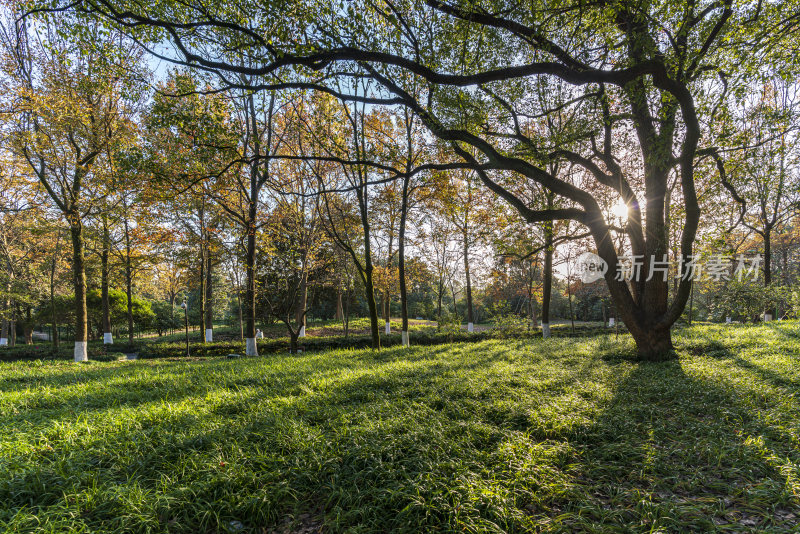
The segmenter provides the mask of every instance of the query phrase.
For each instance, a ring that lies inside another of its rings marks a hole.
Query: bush
[[[73,359],[73,350],[71,345],[63,345],[56,350],[52,345],[46,345],[18,345],[14,347],[6,347],[0,348],[0,361],[32,360],[39,359],[45,360],[66,359]]]
[[[90,360],[101,362],[111,362],[126,358],[125,354],[118,352],[102,354],[95,355],[90,357]]]
[[[493,321],[499,336],[503,338],[516,338],[526,333],[527,321],[518,315],[514,314],[501,314],[493,317]]]
[[[452,340],[454,336],[458,335],[462,332],[461,327],[461,317],[457,314],[448,312],[442,315],[439,319],[437,329],[439,333],[447,337],[448,340]]]

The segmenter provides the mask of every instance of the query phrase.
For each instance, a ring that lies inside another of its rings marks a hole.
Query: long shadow
[[[756,375],[761,379],[779,388],[800,388],[800,380],[793,380],[777,372],[759,365],[740,356],[727,345],[706,335],[700,335],[699,338],[704,340],[705,344],[700,346],[694,353],[698,355],[710,356],[719,359],[726,359],[731,361],[737,366],[750,372]],[[779,328],[770,327],[770,330],[778,333],[787,340],[797,339],[792,335],[786,334]],[[793,351],[790,347],[782,346],[781,350]]]
[[[775,458],[788,458],[796,464],[800,459],[800,452],[780,424],[791,422],[791,414],[785,414],[786,421],[766,423],[757,406],[747,403],[736,388],[726,383],[723,375],[699,379],[687,374],[681,361],[639,364],[617,384],[615,396],[595,423],[575,433],[569,440],[579,449],[578,471],[573,475],[581,487],[580,496],[560,505],[579,514],[569,528],[575,531],[623,528],[638,525],[657,531],[690,531],[746,530],[757,527],[778,532],[796,531],[800,526],[797,514],[800,504],[785,465],[779,465]],[[713,349],[725,360],[736,361],[736,357],[714,345]]]
[[[365,531],[457,531],[464,513],[509,532],[544,530],[568,532],[747,530],[748,526],[786,533],[800,527],[790,512],[800,505],[787,487],[788,476],[774,458],[800,462],[800,454],[776,421],[765,422],[761,409],[724,380],[724,366],[712,368],[703,379],[687,366],[691,359],[654,364],[632,364],[626,357],[555,355],[556,365],[539,372],[546,394],[527,396],[534,385],[529,378],[539,364],[512,359],[521,345],[510,345],[507,352],[469,347],[467,357],[449,358],[446,347],[406,354],[402,350],[352,354],[358,364],[332,363],[293,368],[289,358],[272,385],[259,376],[233,376],[218,386],[238,391],[232,398],[194,413],[149,419],[88,441],[67,468],[55,464],[63,451],[50,452],[39,475],[35,468],[0,486],[0,496],[10,499],[10,507],[57,508],[60,489],[102,483],[104,488],[128,484],[164,499],[162,522],[177,521],[170,531],[222,530],[233,520],[256,530],[304,512],[327,515],[342,527]],[[545,432],[537,429],[528,412],[577,394],[590,395],[591,379],[604,380],[614,391],[599,401],[590,421]],[[470,490],[487,480],[509,489],[514,509],[492,510],[493,494]],[[84,511],[93,526],[124,516],[125,507],[115,501]],[[559,452],[556,461],[544,456],[528,465],[507,457],[509,445]],[[714,347],[722,364],[735,360],[721,345]],[[525,469],[540,469],[522,485],[518,478]],[[520,370],[494,377],[498,364]],[[127,457],[110,453],[130,442]],[[83,470],[95,477],[84,481],[76,474]],[[431,509],[418,506],[423,499]]]

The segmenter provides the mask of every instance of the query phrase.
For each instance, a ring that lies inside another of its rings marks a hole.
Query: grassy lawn
[[[307,323],[307,335],[312,337],[323,336],[340,336],[344,334],[344,329],[341,321],[331,320],[314,320]],[[238,326],[215,325],[213,339],[224,340],[241,340],[241,331]],[[275,323],[270,325],[257,324],[257,328],[262,329],[265,337],[270,338],[288,337],[287,328],[281,323]],[[349,331],[351,335],[368,335],[370,331],[370,323],[368,318],[352,318],[349,324]],[[436,332],[436,323],[432,321],[409,319],[409,328],[410,332]],[[162,342],[183,341],[185,337],[185,331],[178,329],[175,333],[158,336],[154,333],[147,334],[146,339]],[[190,325],[189,337],[191,342],[198,342],[202,340],[204,334],[194,325]],[[391,328],[395,334],[402,329],[402,320],[393,317],[390,322]],[[380,334],[384,335],[385,319],[379,318]],[[117,342],[126,342],[127,336],[118,336]]]
[[[514,342],[498,341],[435,347],[272,356],[238,360],[146,361],[76,364],[61,361],[0,363],[0,530],[14,532],[416,532],[574,532],[799,531],[800,520],[800,327],[795,321],[754,327],[699,326],[676,334],[679,360],[656,365],[632,362],[633,346],[626,337]]]

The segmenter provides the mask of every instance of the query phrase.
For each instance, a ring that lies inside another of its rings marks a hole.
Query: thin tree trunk
[[[305,337],[306,333],[306,312],[308,293],[308,275],[305,266],[307,258],[303,257],[303,268],[301,276],[299,292],[299,298],[296,306],[295,315],[295,319],[298,326],[298,337]]]
[[[337,301],[335,315],[335,321],[343,321],[344,317],[343,309],[342,292],[341,285],[337,283]]]
[[[405,239],[408,210],[408,202],[410,178],[406,176],[403,181],[403,185],[401,205],[401,214],[399,227],[398,246],[398,269],[400,296],[401,318],[402,323],[401,328],[401,341],[403,346],[407,346],[410,344],[409,333],[408,298],[407,285],[405,267]]]
[[[571,332],[574,336],[575,330],[575,321],[573,309],[570,278],[568,276],[567,281],[568,299],[571,324]]]
[[[205,219],[205,198],[203,198],[199,210],[199,217],[200,227],[199,231],[200,243],[200,272],[199,279],[200,293],[199,297],[200,305],[200,329],[203,334],[202,338],[203,344],[207,341],[204,334],[206,329],[206,274],[206,259],[208,251],[208,247],[206,242]]]
[[[342,320],[344,337],[347,338],[349,334],[350,307],[350,299],[351,297],[349,288],[344,291],[342,306],[343,315]]]
[[[55,277],[57,265],[57,261],[60,247],[60,242],[61,232],[58,230],[55,248],[53,254],[50,271],[50,288],[51,320],[52,328],[51,341],[56,349],[59,347],[59,340],[57,318],[55,299]]]
[[[378,321],[378,312],[377,305],[374,293],[373,272],[373,266],[371,260],[367,259],[366,263],[366,267],[364,275],[364,282],[366,289],[366,294],[369,313],[370,317],[371,335],[371,345],[374,350],[380,350],[380,337]]]
[[[771,262],[771,236],[772,228],[766,227],[763,234],[764,250],[763,267],[764,285],[768,286],[772,283]]]
[[[238,317],[240,326],[240,337],[243,341],[244,337],[244,329],[243,312],[241,294],[240,288],[237,288],[236,294],[237,294],[238,313]]]
[[[366,191],[359,187],[356,191],[359,205],[361,221],[364,234],[364,250],[365,264],[362,274],[362,280],[365,286],[365,294],[367,301],[370,318],[371,334],[371,344],[373,350],[380,350],[381,346],[378,322],[378,309],[375,297],[375,290],[373,278],[374,265],[372,261],[370,227],[367,206]],[[366,185],[363,185],[364,189],[366,189]]]
[[[26,319],[24,324],[23,331],[25,339],[25,343],[28,345],[33,345],[33,340],[32,336],[33,328],[31,313],[31,309],[28,305],[26,308]]]
[[[70,217],[71,223],[71,237],[73,252],[73,276],[75,300],[75,337],[74,358],[76,362],[88,360],[87,348],[88,324],[86,297],[86,283],[83,242],[82,223],[77,213],[72,213]]]
[[[107,221],[105,216],[103,216],[103,230],[101,260],[101,306],[103,337],[104,344],[109,344],[113,343],[113,336],[111,332],[109,297],[109,264],[110,242],[110,236]]]
[[[473,304],[470,267],[469,258],[469,243],[466,230],[463,237],[464,238],[463,249],[464,263],[466,287],[466,306],[467,308],[466,313],[468,326],[467,327],[469,332],[472,332],[474,327]]]
[[[542,333],[544,338],[550,338],[550,306],[552,290],[553,264],[553,226],[551,221],[544,223],[544,238],[545,236],[544,251],[545,254],[543,272],[543,285],[542,304],[541,319]],[[552,201],[548,198],[548,206],[552,206]]]
[[[441,323],[442,313],[442,307],[444,291],[444,283],[440,280],[438,284],[437,301],[437,322]]]
[[[205,328],[204,333],[206,342],[210,342],[213,341],[213,265],[210,252],[207,247],[206,258],[206,269],[205,278],[206,282],[205,287],[205,299],[206,303],[205,316]]]
[[[125,244],[126,249],[125,254],[125,272],[127,299],[127,311],[128,333],[128,343],[132,346],[134,342],[134,326],[132,300],[132,261],[130,233],[128,219],[126,213],[124,220]]]
[[[248,228],[246,258],[245,257],[246,267],[245,318],[245,329],[246,355],[251,356],[258,356],[256,338],[255,340],[256,332],[255,323],[256,319],[255,292],[255,270],[256,248],[256,220],[257,210],[255,197],[257,192],[253,191],[248,211]]]
[[[9,342],[9,319],[3,319],[0,328],[0,346],[8,346]]]
[[[15,309],[12,313],[12,317],[10,321],[10,333],[9,346],[13,347],[16,346],[16,342],[17,336],[16,337],[17,317],[17,313]],[[14,307],[16,308],[16,303],[14,303]]]

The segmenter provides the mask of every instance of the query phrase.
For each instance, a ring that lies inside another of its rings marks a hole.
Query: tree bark
[[[409,194],[410,176],[405,176],[403,182],[403,186],[401,204],[401,214],[399,226],[398,247],[398,269],[400,296],[401,318],[402,323],[401,332],[402,344],[407,347],[410,343],[409,336],[408,299],[407,285],[405,267],[405,239],[408,208],[408,198]]]
[[[374,292],[373,273],[373,266],[371,260],[367,257],[364,275],[364,282],[366,289],[366,294],[370,318],[371,334],[371,341],[372,349],[376,350],[380,350],[380,336],[378,320],[378,310]]]
[[[69,218],[71,222],[71,237],[73,252],[73,276],[75,303],[75,339],[74,358],[76,362],[88,360],[87,350],[88,322],[86,298],[86,283],[84,254],[83,231],[82,222],[77,213],[71,213]]]
[[[671,339],[671,334],[669,329],[654,329],[642,328],[626,321],[626,325],[633,338],[637,345],[639,359],[647,361],[663,361],[676,358],[673,345]]]
[[[771,240],[772,228],[766,227],[762,235],[764,244],[763,273],[765,287],[770,285],[772,281],[771,262]]]
[[[56,349],[59,347],[59,339],[57,315],[55,301],[55,277],[57,265],[57,260],[60,247],[60,242],[61,232],[58,231],[56,239],[56,244],[54,249],[50,271],[50,286],[51,322],[52,326],[51,341]],[[4,335],[0,335],[0,337],[7,337]]]
[[[553,240],[553,222],[546,222],[543,229],[545,241],[544,246],[543,287],[542,300],[541,321],[543,337],[550,338],[550,307],[552,291],[553,265],[553,255],[554,251]],[[553,205],[551,196],[548,200],[548,204]]]
[[[205,278],[206,282],[205,287],[205,299],[206,303],[205,316],[205,327],[204,334],[206,343],[213,341],[213,264],[210,252],[207,247],[206,258],[206,269]]]
[[[111,333],[111,328],[109,298],[109,264],[110,242],[110,235],[106,219],[104,215],[103,220],[103,232],[101,258],[101,304],[102,324],[104,344],[108,344],[113,343],[113,337]]]
[[[308,293],[308,274],[305,265],[307,258],[303,257],[303,267],[301,275],[299,291],[299,296],[295,311],[295,319],[298,326],[298,337],[305,337],[306,319],[306,312]]]
[[[343,308],[342,294],[341,285],[337,285],[337,299],[335,315],[335,320],[342,321],[344,317]]]
[[[24,323],[23,330],[26,345],[33,345],[32,331],[33,333],[33,326],[31,314],[31,309],[28,305],[26,308],[26,319]]]
[[[0,328],[0,342],[0,346],[8,346],[9,342],[9,320],[3,318]]]
[[[124,219],[125,245],[125,275],[127,299],[128,342],[131,347],[134,342],[134,325],[132,301],[132,278],[133,276],[130,232],[128,220],[126,212]]]
[[[378,309],[375,297],[375,290],[373,278],[374,265],[372,259],[370,226],[368,216],[368,210],[366,194],[366,180],[362,179],[361,184],[356,190],[357,197],[360,211],[360,216],[363,230],[365,263],[362,275],[362,280],[365,286],[365,294],[367,301],[370,318],[371,334],[371,344],[373,350],[380,350],[381,346],[378,322]]]
[[[208,246],[206,242],[205,219],[205,197],[203,197],[199,210],[199,217],[200,227],[199,231],[200,245],[200,268],[199,281],[200,290],[199,294],[200,310],[200,327],[202,338],[202,343],[206,342],[205,332],[206,328],[206,259],[208,252]]]
[[[467,232],[465,230],[464,237],[463,249],[466,289],[466,313],[468,326],[468,330],[471,332],[474,324],[473,307],[473,303],[470,268],[469,255],[469,244]]]
[[[256,300],[255,281],[256,237],[256,220],[257,210],[255,196],[255,191],[248,206],[248,226],[247,245],[245,262],[246,266],[245,316],[245,327],[246,355],[251,356],[258,356],[255,325],[256,313],[255,298]]]

